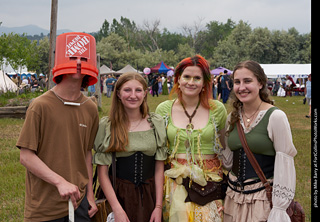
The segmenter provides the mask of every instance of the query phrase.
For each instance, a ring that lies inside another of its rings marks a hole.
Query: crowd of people
[[[14,75],[10,76],[10,78],[19,88],[19,93],[23,93],[27,91],[29,91],[33,92],[42,90],[42,92],[45,88],[46,90],[48,78],[43,74],[40,74],[38,80],[36,76],[37,75],[31,75],[29,79],[26,75],[21,78],[21,77],[17,75]]]
[[[97,80],[96,76],[81,73],[81,65],[87,65],[90,61],[78,59],[73,71],[68,70],[64,73],[53,73],[56,86],[32,102],[28,109],[23,127],[16,145],[20,150],[20,160],[27,170],[24,221],[68,221],[68,198],[75,207],[75,221],[88,221],[97,212],[92,185],[92,163],[97,165],[98,179],[102,190],[111,207],[116,222],[145,221],[159,222],[164,221],[225,221],[229,222],[252,221],[291,221],[286,211],[295,194],[295,174],[294,157],[297,152],[293,143],[289,122],[285,113],[273,105],[268,93],[266,76],[260,65],[253,61],[245,61],[237,64],[231,77],[222,73],[212,82],[208,61],[198,55],[182,60],[176,67],[172,84],[168,87],[171,95],[176,94],[178,98],[165,101],[158,105],[154,113],[149,111],[147,96],[151,89],[153,97],[159,93],[159,85],[163,86],[162,77],[155,77],[148,83],[139,73],[125,73],[116,80],[110,75],[104,82],[107,97],[111,96],[108,87],[114,90],[111,103],[110,114],[99,121],[98,111],[93,101],[80,92],[80,87],[94,84]],[[245,132],[248,143],[269,183],[273,184],[272,207],[269,202],[264,185],[258,178],[241,145],[236,125],[238,121]],[[228,115],[224,104],[231,93],[234,98],[232,112]],[[57,39],[57,44],[64,42],[63,36]],[[56,57],[65,55],[56,50]],[[87,38],[94,41],[93,37],[87,34]],[[92,147],[96,152],[92,156]]]
[[[154,97],[156,94],[157,98],[160,94],[163,95],[168,95],[170,92],[172,88],[173,82],[173,80],[171,76],[167,76],[163,74],[157,74],[155,75],[145,76],[143,77],[147,83],[148,87],[148,92]],[[116,82],[119,77],[120,76],[115,76],[111,74],[107,75],[105,75],[101,77],[101,93],[109,98],[111,97],[111,93],[114,91],[114,87]]]

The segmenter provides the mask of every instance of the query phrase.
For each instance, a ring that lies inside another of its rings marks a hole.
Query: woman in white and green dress
[[[290,127],[286,114],[278,108],[274,107],[272,102],[269,97],[269,93],[267,89],[267,78],[263,70],[259,64],[253,61],[245,61],[238,64],[235,68],[233,74],[233,79],[234,83],[233,92],[235,96],[233,104],[233,110],[228,117],[226,127],[226,148],[224,152],[225,161],[223,162],[226,168],[232,168],[228,175],[228,188],[224,204],[225,222],[245,222],[274,221],[289,222],[290,219],[286,211],[295,194],[296,174],[295,175],[294,157],[297,152],[293,143]],[[267,197],[265,188],[255,172],[241,144],[236,125],[239,120],[244,130],[249,147],[269,182],[273,185],[272,199],[273,207],[271,208]]]

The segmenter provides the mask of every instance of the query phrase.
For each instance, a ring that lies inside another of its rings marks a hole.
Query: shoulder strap
[[[253,154],[248,145],[245,136],[243,129],[240,123],[240,120],[238,120],[237,123],[237,129],[241,143],[246,154],[250,162],[256,173],[262,182],[266,189],[267,195],[267,197],[270,203],[272,209],[272,188],[270,184],[267,180],[261,168]]]

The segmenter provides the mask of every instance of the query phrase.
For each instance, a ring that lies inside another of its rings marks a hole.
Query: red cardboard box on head
[[[77,73],[77,66],[79,62],[81,69],[81,74],[89,76],[89,81],[88,85],[92,85],[97,82],[98,70],[96,66],[96,43],[94,37],[86,33],[74,32],[69,33],[65,33],[58,36],[56,41],[55,60],[55,65],[52,70],[53,76],[53,80],[56,84],[55,77],[65,74],[72,74]]]

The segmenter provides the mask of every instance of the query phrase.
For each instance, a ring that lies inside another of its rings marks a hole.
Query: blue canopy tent
[[[160,73],[166,74],[168,74],[166,73],[170,70],[174,70],[173,69],[169,67],[162,61],[160,63],[155,66],[156,67],[151,68],[151,73],[157,73],[162,74]]]

